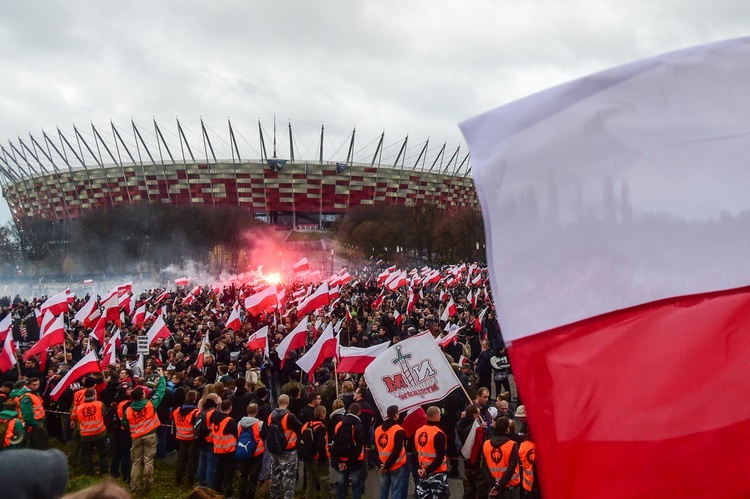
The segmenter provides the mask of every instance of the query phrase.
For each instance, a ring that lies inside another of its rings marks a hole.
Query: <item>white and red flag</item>
[[[101,365],[107,367],[114,364],[118,363],[117,353],[117,349],[120,343],[120,330],[116,329],[113,333],[111,337],[104,347],[102,356]]]
[[[409,288],[408,294],[408,298],[406,310],[407,314],[410,314],[414,308],[416,301],[416,295],[413,290],[412,288]]]
[[[297,315],[299,316],[308,314],[330,303],[329,290],[327,282],[323,282],[320,286],[297,307]]]
[[[42,317],[48,309],[54,316],[67,312],[68,308],[68,298],[69,294],[66,290],[49,297],[46,301],[42,303],[40,312],[41,312]]]
[[[0,322],[0,342],[6,339],[12,329],[13,322],[12,315],[9,311],[4,318]]]
[[[329,297],[329,301],[334,301],[340,297],[340,289],[338,286],[331,288],[329,288],[329,294],[328,292]]]
[[[387,406],[396,405],[402,411],[441,400],[460,385],[458,378],[430,333],[426,332],[410,337],[391,346],[381,354],[365,369],[364,377],[382,416],[386,417]]]
[[[4,372],[8,371],[12,368],[17,364],[17,358],[15,354],[16,350],[15,342],[12,337],[12,335],[8,335],[5,340],[2,350],[0,350],[0,372]]]
[[[76,363],[52,390],[49,395],[53,400],[57,401],[64,391],[74,383],[87,374],[89,374],[101,372],[101,368],[95,352],[96,351],[92,350]]]
[[[246,298],[244,304],[246,312],[252,315],[257,316],[269,308],[278,305],[277,289],[276,285],[272,285]]]
[[[145,322],[146,318],[146,302],[136,309],[136,310],[133,316],[132,321],[134,327],[139,327]]]
[[[102,305],[103,309],[102,313],[102,317],[107,320],[116,322],[119,326],[120,320],[120,298],[116,291],[114,294],[110,294],[106,297],[102,299]]]
[[[385,342],[365,348],[353,347],[346,347],[340,346],[338,354],[339,358],[337,368],[338,372],[355,373],[364,373],[367,366],[374,361],[376,357],[386,351],[389,347],[389,343]]]
[[[279,344],[276,349],[277,354],[281,360],[281,368],[285,363],[287,354],[291,351],[300,348],[304,346],[307,338],[308,317],[306,315],[300,322]]]
[[[303,356],[297,360],[297,364],[303,371],[307,372],[312,381],[315,369],[321,365],[326,359],[336,356],[338,340],[334,333],[334,328],[330,322],[323,333]]]
[[[268,324],[255,332],[248,338],[247,347],[248,350],[262,349],[266,354],[268,351],[268,337],[269,329]]]
[[[397,325],[400,327],[402,322],[403,322],[403,314],[399,313],[397,309],[394,309],[393,313],[394,321],[395,319]]]
[[[90,327],[93,322],[101,315],[95,296],[91,296],[84,306],[75,314],[74,318],[85,327]]]
[[[308,271],[310,268],[308,261],[306,257],[304,257],[301,259],[293,264],[293,270],[295,273],[299,272]]]
[[[170,296],[170,292],[167,290],[165,290],[157,296],[155,300],[155,303],[158,304],[162,301],[166,299]]]
[[[210,343],[209,339],[208,330],[206,330],[200,346],[199,352],[196,358],[196,367],[201,370],[202,370],[205,365],[205,361],[206,357],[210,355]]]
[[[490,276],[505,341],[541,457],[537,462],[546,497],[750,497],[750,456],[745,445],[750,434],[750,405],[744,380],[750,379],[750,335],[750,261],[747,257],[746,226],[750,210],[748,157],[750,153],[750,37],[687,49],[621,66],[541,92],[461,124],[471,150],[474,177],[485,220]],[[714,481],[693,480],[696,463],[710,463],[713,470],[732,470]],[[533,194],[535,218],[524,210],[512,213],[504,208]],[[696,401],[710,401],[711,413],[694,415]],[[637,465],[637,480],[621,473]]]
[[[189,283],[190,279],[186,277],[181,277],[174,280],[176,286],[178,287],[183,286],[187,286]]]
[[[64,316],[61,314],[47,324],[43,335],[35,345],[25,352],[24,357],[27,359],[34,355],[40,355],[43,364],[46,360],[46,350],[54,346],[61,345],[65,341]],[[45,317],[52,317],[49,308]]]
[[[440,318],[441,321],[447,321],[457,313],[457,307],[452,297],[451,297],[446,305]]]
[[[171,334],[169,329],[164,320],[163,315],[159,315],[154,322],[149,330],[146,334],[149,340],[149,345],[153,344],[160,338],[168,338]]]
[[[240,307],[239,302],[236,300],[232,307],[232,310],[225,326],[235,332],[239,330],[241,326]]]

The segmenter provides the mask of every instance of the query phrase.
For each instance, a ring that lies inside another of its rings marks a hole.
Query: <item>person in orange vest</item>
[[[25,380],[20,380],[15,383],[14,390],[10,393],[10,397],[16,400],[19,404],[19,415],[23,419],[26,429],[28,440],[28,447],[35,449],[49,449],[49,436],[45,427],[44,422],[46,413],[43,404],[43,399],[35,392],[39,389],[40,382],[38,378],[31,378],[28,382]]]
[[[348,412],[342,421],[337,424],[334,430],[334,437],[331,449],[331,465],[338,470],[337,484],[337,499],[346,499],[349,479],[351,482],[351,499],[361,499],[364,476],[365,456],[364,457],[365,430],[360,418],[361,407],[359,403],[353,402],[349,407]]]
[[[237,422],[231,417],[232,405],[232,400],[222,400],[220,410],[213,413],[209,420],[213,444],[214,453],[216,461],[215,490],[223,493],[225,497],[232,497],[233,485],[236,468],[235,454],[238,438]]]
[[[527,439],[522,442],[519,446],[519,458],[521,465],[522,480],[521,497],[525,499],[535,499],[540,497],[538,483],[536,479],[536,446],[531,439],[531,433],[526,425],[526,435]]]
[[[325,424],[326,408],[322,405],[317,405],[313,410],[313,418],[304,424],[301,431],[299,454],[304,463],[306,488],[305,493],[306,499],[331,499],[330,484],[328,438],[328,432]],[[303,439],[308,439],[312,436],[309,445],[302,446]],[[309,455],[307,450],[303,453],[303,448],[309,449]]]
[[[486,481],[490,486],[489,496],[501,499],[520,499],[520,492],[519,457],[518,444],[509,437],[510,421],[507,417],[499,417],[490,433],[490,438],[483,445],[483,469]]]
[[[182,485],[184,477],[187,485],[192,485],[197,471],[198,461],[198,449],[195,435],[194,424],[196,416],[200,412],[196,405],[197,401],[197,391],[191,390],[186,393],[184,404],[174,410],[172,414],[172,420],[174,421],[176,432],[175,437],[178,447],[178,456],[176,466],[176,478],[175,483],[178,487]]]
[[[131,466],[131,460],[130,456],[131,452],[132,442],[129,429],[124,426],[125,414],[125,410],[132,402],[132,385],[129,383],[121,383],[118,387],[115,394],[115,398],[107,412],[107,421],[110,432],[111,449],[112,457],[110,469],[110,474],[115,478],[120,478],[126,483],[130,482]]]
[[[73,395],[73,402],[70,408],[70,427],[73,431],[71,441],[71,454],[70,459],[73,464],[77,464],[82,461],[81,448],[81,440],[79,424],[76,414],[77,406],[81,405],[84,401],[86,389],[96,387],[96,380],[90,376],[83,378],[82,387],[76,383],[74,386],[78,386]]]
[[[18,405],[16,401],[12,399],[8,399],[3,405],[3,409],[0,413],[0,450],[5,450],[18,448],[24,442],[26,435],[22,419],[18,415]],[[21,440],[16,443],[11,443],[14,437],[20,436]]]
[[[405,448],[406,438],[403,428],[398,424],[399,418],[399,409],[396,405],[387,407],[387,419],[375,431],[374,439],[377,452],[376,462],[379,466],[381,497],[387,498],[389,491],[392,499],[407,499],[402,497],[402,480],[410,478],[404,473],[406,461],[406,453]]]
[[[259,477],[261,472],[265,450],[266,427],[263,421],[257,418],[258,412],[258,405],[255,403],[250,403],[247,407],[247,415],[241,419],[238,424],[238,446],[235,453],[240,475],[238,495],[240,499],[254,499]],[[248,432],[252,434],[252,438],[255,443],[255,448],[251,457],[244,456],[240,457],[241,450],[240,446],[242,442],[249,439],[250,435],[246,435]]]
[[[101,475],[105,475],[108,471],[107,458],[107,431],[104,419],[105,408],[103,403],[96,400],[96,390],[93,388],[87,388],[84,393],[84,401],[76,409],[76,417],[80,424],[81,446],[84,473],[90,475],[94,475],[93,458],[93,450],[96,449],[99,457],[99,470]]]
[[[427,423],[415,432],[414,442],[418,466],[417,471],[419,479],[416,486],[416,499],[450,498],[450,490],[447,483],[447,473],[448,469],[447,456],[447,437],[439,426],[441,414],[440,408],[431,405],[426,411]]]
[[[147,492],[153,484],[153,465],[156,452],[157,438],[157,431],[161,423],[156,413],[156,409],[160,404],[164,396],[166,388],[166,380],[163,374],[163,370],[159,367],[158,371],[159,377],[157,385],[149,400],[145,398],[144,389],[140,386],[132,390],[131,394],[133,401],[130,406],[125,409],[124,414],[123,426],[129,429],[132,441],[131,452],[131,459],[132,463],[130,484],[131,490],[135,493],[143,491]]]

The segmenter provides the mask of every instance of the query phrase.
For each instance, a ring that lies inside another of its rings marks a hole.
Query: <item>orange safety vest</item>
[[[210,420],[212,415],[215,411],[216,410],[212,408],[205,411],[205,419],[204,419],[206,426],[209,430],[208,434],[204,437],[206,443],[213,443],[213,438],[212,431],[210,431],[211,427],[209,423]]]
[[[256,448],[253,457],[257,457],[262,455],[265,450],[265,443],[261,437],[260,428],[261,423],[259,420],[257,423],[253,424],[251,428],[256,442]]]
[[[435,445],[435,436],[439,433],[446,435],[437,426],[429,425],[425,425],[419,429],[415,435],[415,449],[418,455],[418,464],[421,469],[425,469],[433,463],[437,456]],[[443,461],[434,472],[439,473],[447,472],[448,468],[447,463],[447,452],[444,452],[444,457]]]
[[[522,469],[522,473],[523,477],[522,482],[523,487],[526,491],[531,492],[534,484],[534,471],[533,467],[536,455],[536,447],[534,443],[528,440],[526,440],[519,445],[519,458]]]
[[[235,452],[238,438],[231,434],[226,432],[226,427],[228,423],[232,418],[230,417],[225,417],[218,425],[214,424],[211,425],[211,433],[213,438],[214,454],[226,454]]]
[[[82,437],[94,436],[106,432],[106,429],[103,416],[103,403],[98,401],[92,401],[90,402],[85,402],[76,408],[76,416],[80,423],[80,433]]]
[[[343,423],[343,420],[337,423],[334,429],[334,440],[337,434]],[[349,456],[339,456],[339,461],[343,462],[347,462],[349,460]],[[364,460],[364,446],[357,460]],[[352,435],[351,437],[354,441],[354,428],[352,425]]]
[[[301,432],[304,433],[309,427],[313,427],[312,428],[313,437],[319,427],[323,426],[322,422],[318,420],[314,420],[308,422],[303,425]],[[326,442],[326,458],[330,460],[330,450],[328,445]],[[313,461],[319,459],[319,455],[316,448],[316,452],[313,457]]]
[[[382,426],[378,427],[375,431],[375,442],[381,463],[385,463],[394,452],[398,452],[399,455],[391,469],[386,471],[394,471],[402,467],[406,462],[406,454],[405,449],[402,445],[400,449],[395,449],[395,436],[398,431],[402,431],[402,427],[397,424],[390,427],[388,431],[383,431]]]
[[[288,427],[287,422],[290,411],[282,416],[280,423],[286,439],[287,443],[285,450],[291,450],[296,448],[298,438],[295,432]],[[270,425],[273,417],[272,413],[268,418],[267,424]]]
[[[495,480],[501,479],[508,467],[510,458],[515,442],[510,440],[498,447],[494,447],[489,440],[484,443],[483,449],[483,453],[486,464],[490,473]],[[505,488],[516,486],[520,483],[519,472],[519,466],[517,465],[513,474]]]
[[[140,437],[144,436],[157,430],[160,426],[160,422],[151,401],[149,399],[143,409],[139,411],[135,410],[131,405],[126,413],[126,418],[128,422],[132,439],[134,440]]]
[[[7,421],[8,426],[6,430],[3,443],[3,447],[6,448],[11,445],[10,441],[14,434],[16,421],[18,421],[18,418],[13,418]]]
[[[179,440],[188,441],[194,440],[195,436],[194,427],[193,425],[195,417],[200,411],[196,408],[192,410],[184,416],[181,415],[181,409],[179,407],[173,411],[173,419],[175,423],[176,433],[175,438]]]
[[[45,418],[46,413],[43,405],[43,401],[41,397],[34,393],[29,391],[24,393],[19,397],[14,398],[18,404],[18,413],[22,418],[21,405],[21,401],[24,396],[28,396],[32,404],[34,420],[39,421]]]
[[[72,421],[77,419],[76,410],[78,406],[85,402],[85,388],[81,388],[74,393],[72,406],[71,407],[71,417]]]

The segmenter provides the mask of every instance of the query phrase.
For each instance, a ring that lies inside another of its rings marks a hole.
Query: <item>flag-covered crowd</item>
[[[0,404],[0,440],[3,454],[22,447],[47,449],[52,437],[66,446],[70,464],[89,474],[111,475],[127,482],[134,493],[146,494],[153,483],[154,460],[177,452],[174,482],[177,487],[205,486],[227,497],[251,498],[269,483],[271,497],[294,497],[294,489],[303,488],[305,497],[361,497],[368,473],[379,473],[381,497],[406,498],[412,481],[418,498],[450,497],[449,479],[463,479],[464,497],[538,497],[534,448],[526,421],[526,412],[517,393],[488,287],[486,267],[472,263],[439,268],[402,269],[379,262],[354,271],[343,270],[323,280],[302,258],[280,285],[257,271],[217,285],[193,286],[187,278],[175,280],[175,285],[134,294],[130,282],[114,287],[103,295],[77,296],[69,290],[32,299],[5,298],[0,316]],[[24,337],[17,324],[22,317],[36,317],[40,339]]]

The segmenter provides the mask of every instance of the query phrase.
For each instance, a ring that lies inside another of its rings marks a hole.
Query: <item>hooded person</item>
[[[64,453],[56,449],[47,450],[23,449],[17,449],[11,452],[0,452],[0,474],[3,478],[2,488],[4,497],[18,499],[31,499],[42,498],[57,499],[62,498],[65,493],[68,480],[68,468],[67,459]]]
[[[195,436],[195,431],[194,426],[195,420],[200,411],[197,407],[197,401],[198,395],[195,390],[191,390],[186,393],[184,403],[172,412],[172,419],[174,423],[176,432],[175,437],[178,449],[175,483],[178,487],[182,485],[184,477],[187,484],[192,484],[196,474],[198,466],[198,448]]]
[[[18,414],[18,403],[11,399],[6,401],[0,414],[0,449],[4,450],[17,449],[26,437],[23,421]]]
[[[495,495],[511,497],[520,497],[520,472],[519,445],[510,438],[510,424],[511,420],[506,417],[498,417],[490,431],[490,438],[484,443],[482,452],[483,456],[482,468],[485,480],[488,486],[490,495]]]

